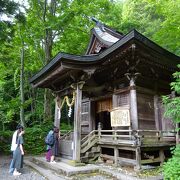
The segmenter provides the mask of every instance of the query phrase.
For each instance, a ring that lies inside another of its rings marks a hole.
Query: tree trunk
[[[47,89],[45,89],[44,96],[44,121],[47,121],[52,119],[52,112],[51,108],[52,102],[52,95],[51,90]]]
[[[53,99],[52,94],[50,89],[45,89],[44,96],[44,121],[49,120],[52,118],[51,104],[52,104]],[[46,29],[45,50],[45,60],[46,64],[50,62],[52,55],[52,31],[50,29]]]
[[[24,97],[24,42],[22,41],[21,57],[21,62],[20,77],[20,97],[21,101],[20,112],[20,117],[21,125],[25,127],[25,123],[24,110],[24,100],[25,102]]]
[[[45,31],[45,35],[44,39],[45,39],[44,43],[45,47],[45,64],[49,63],[52,57],[52,52],[53,38],[53,34],[52,29],[48,28],[46,28]],[[53,99],[52,95],[51,90],[47,89],[45,89],[44,96],[44,121],[46,121],[52,119],[52,112],[51,107]],[[56,2],[55,0],[51,0],[50,7],[50,13],[53,17],[55,14],[56,6]],[[44,14],[43,18],[45,24],[46,21],[47,5],[47,1],[45,1],[44,8]]]

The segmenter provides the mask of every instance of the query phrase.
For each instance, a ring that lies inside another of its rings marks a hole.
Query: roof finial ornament
[[[105,31],[104,25],[98,20],[94,17],[91,18],[93,22],[94,21],[96,23],[96,27],[97,26],[103,31]]]

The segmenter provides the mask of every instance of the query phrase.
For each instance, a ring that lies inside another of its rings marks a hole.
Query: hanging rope
[[[75,92],[73,92],[73,96],[71,102],[70,101],[68,96],[65,96],[63,99],[62,103],[61,104],[57,101],[58,108],[62,109],[63,106],[65,102],[66,102],[69,108],[73,106],[75,101]]]

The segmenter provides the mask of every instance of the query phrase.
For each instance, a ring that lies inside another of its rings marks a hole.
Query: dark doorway
[[[112,130],[110,119],[110,112],[108,111],[103,111],[96,114],[96,129],[98,129],[98,123],[101,122],[102,128],[102,130]]]

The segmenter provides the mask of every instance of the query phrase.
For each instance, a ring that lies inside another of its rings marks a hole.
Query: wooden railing
[[[149,130],[98,130],[98,140],[103,143],[104,142],[108,143],[108,141],[120,144],[126,144],[137,145],[139,146],[143,144],[144,143],[153,141],[151,142],[175,142],[176,138],[176,132],[174,131],[167,131]]]
[[[133,145],[137,145],[137,139],[139,138],[134,136],[134,131],[132,130],[98,130],[98,140],[100,144],[106,143],[104,144],[110,144],[111,142],[112,146],[114,144],[120,144]]]
[[[121,162],[135,165],[137,169],[140,168],[141,164],[146,163],[163,162],[164,160],[164,153],[162,149],[160,149],[159,153],[159,157],[151,159],[149,159],[141,160],[141,147],[153,147],[170,146],[174,146],[176,141],[176,132],[174,131],[170,131],[148,130],[103,130],[99,129],[91,132],[81,140],[81,153],[82,157],[89,158],[89,156],[85,156],[90,152],[90,154],[93,154],[92,150],[94,146],[113,148],[114,150],[114,156],[112,156],[105,154],[100,154],[100,149],[99,147],[99,152],[98,156],[99,156],[105,159],[112,159],[117,166],[118,161]],[[118,155],[119,149],[124,149],[126,148],[131,151],[131,150],[135,152],[136,156],[135,155],[135,159],[130,159],[121,157]]]
[[[100,143],[101,144],[105,143],[106,144],[110,143],[115,144],[122,144],[136,146],[140,146],[144,143],[151,142],[175,142],[175,131],[168,131],[148,130],[102,130],[98,129],[100,130],[95,130],[93,131],[82,139],[81,142],[81,149],[84,149],[83,152],[87,149],[89,149],[92,144],[93,146],[96,138],[96,142]]]
[[[98,131],[96,130],[91,131],[87,136],[85,136],[81,141],[81,153],[83,153],[87,152],[90,148],[96,144],[98,140],[97,135]]]
[[[72,132],[73,134],[73,131],[71,130],[61,130],[61,135],[60,140],[64,140],[68,137],[69,137]]]
[[[97,129],[99,130],[94,130],[91,132],[81,140],[81,153],[85,153],[90,150],[93,146],[106,144],[118,146],[117,145],[129,146],[133,147],[134,146],[136,147],[147,144],[147,145],[162,143],[166,143],[170,142],[175,143],[176,137],[175,138],[176,132],[174,131],[168,131],[148,130],[105,130]],[[72,139],[68,139],[73,131],[61,131],[61,135],[62,135],[60,139],[61,141],[70,140],[72,141]]]

